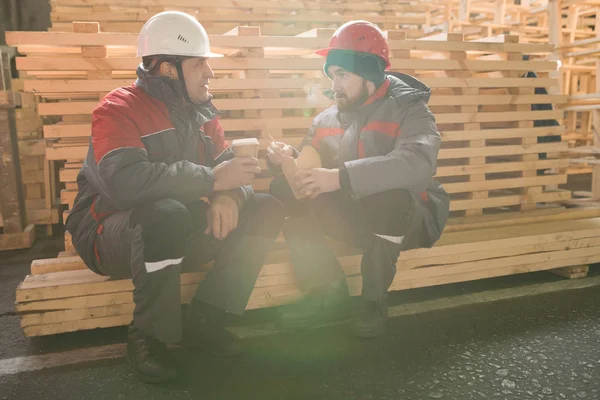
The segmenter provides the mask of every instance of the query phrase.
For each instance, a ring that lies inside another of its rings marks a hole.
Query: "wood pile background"
[[[134,0],[125,2],[114,0],[50,0],[52,8],[51,18],[53,31],[72,31],[72,22],[88,21],[99,22],[101,30],[105,32],[118,32],[135,33],[139,32],[143,24],[151,16],[164,10],[176,10],[185,12],[195,16],[201,21],[209,33],[222,34],[238,26],[259,26],[265,35],[294,35],[315,28],[333,28],[358,17],[380,24],[384,29],[394,29],[403,28],[410,29],[413,36],[421,36],[433,25],[440,25],[445,13],[444,8],[435,3],[411,1],[369,2],[347,1],[316,1],[248,0],[241,2],[230,0],[220,1],[212,0],[199,2],[194,0]]]
[[[0,90],[2,90],[2,104],[10,104],[13,109],[10,117],[14,119],[15,129],[17,134],[20,159],[21,180],[25,199],[24,209],[26,216],[26,222],[30,224],[47,225],[50,231],[51,225],[59,222],[58,204],[56,197],[53,193],[57,188],[52,179],[52,165],[45,159],[45,141],[42,136],[42,123],[37,110],[37,99],[35,95],[23,91],[22,81],[10,79],[10,71],[7,53],[2,52],[3,79],[0,80]],[[4,219],[0,210],[0,227],[4,227]]]
[[[535,87],[554,87],[558,82],[550,78],[523,78],[528,71],[543,72],[556,69],[554,61],[523,61],[523,54],[545,54],[552,51],[552,46],[537,44],[519,44],[516,37],[506,37],[506,43],[464,42],[459,34],[442,34],[438,40],[404,40],[404,33],[389,31],[393,70],[412,73],[433,89],[431,106],[443,135],[443,147],[437,176],[453,196],[452,209],[468,215],[480,214],[486,209],[514,206],[524,209],[534,209],[539,202],[554,202],[567,199],[570,192],[555,190],[556,186],[566,182],[567,160],[561,158],[540,160],[538,153],[562,153],[567,147],[562,143],[538,143],[538,137],[561,134],[562,127],[533,128],[534,120],[561,119],[561,111],[531,111],[532,104],[544,103],[557,104],[566,101],[562,95],[535,95]],[[217,76],[211,84],[216,106],[226,113],[222,123],[229,139],[258,136],[263,150],[268,145],[268,135],[298,145],[316,114],[331,104],[321,93],[331,85],[322,72],[323,59],[312,55],[314,50],[327,45],[332,30],[313,30],[297,37],[261,36],[259,27],[241,27],[229,33],[211,36],[212,45],[228,57],[210,61]],[[9,32],[6,39],[25,56],[17,58],[17,67],[24,76],[24,90],[44,98],[38,109],[40,116],[60,117],[61,122],[43,125],[44,137],[47,141],[46,156],[48,160],[65,162],[60,172],[62,203],[71,207],[76,194],[76,174],[87,151],[92,110],[103,95],[118,86],[132,84],[139,61],[135,56],[136,34]],[[256,190],[267,190],[270,178],[266,173],[256,184]],[[75,30],[89,31],[90,23],[76,23]],[[537,170],[551,172],[538,177]]]
[[[18,140],[15,114],[19,102],[19,95],[11,91],[9,58],[6,52],[0,50],[0,224],[0,251],[30,248],[35,238],[35,226],[28,223],[25,213],[26,205],[22,180],[22,173],[19,158],[21,144]]]

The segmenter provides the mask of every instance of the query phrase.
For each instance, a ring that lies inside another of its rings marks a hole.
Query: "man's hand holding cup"
[[[261,170],[258,161],[258,151],[259,143],[257,139],[253,138],[237,139],[232,142],[232,149],[235,157],[216,166],[213,170],[215,176],[214,191],[223,191],[235,189],[243,186],[250,185],[255,177],[261,173]]]

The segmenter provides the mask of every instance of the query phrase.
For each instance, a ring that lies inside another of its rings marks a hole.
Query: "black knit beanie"
[[[344,68],[344,69],[361,77],[366,80],[373,82],[377,88],[385,81],[385,63],[381,58],[371,54],[342,50],[332,50],[328,53],[324,67],[325,74],[331,78],[328,70],[330,66],[335,65]]]

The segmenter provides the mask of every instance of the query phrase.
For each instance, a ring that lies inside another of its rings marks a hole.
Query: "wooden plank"
[[[35,240],[35,225],[28,225],[22,232],[14,233],[8,233],[0,234],[0,251],[4,251],[21,249],[30,248],[33,244]]]
[[[527,264],[512,266],[504,266],[482,270],[477,270],[447,275],[437,276],[425,279],[419,279],[396,281],[391,286],[390,290],[402,290],[460,282],[472,281],[474,280],[491,278],[501,276],[518,274],[539,271],[543,271],[555,269],[574,264],[588,263],[592,260],[597,259],[597,255],[586,256],[574,258],[559,259],[531,264]]]
[[[14,109],[8,107],[0,108],[0,212],[3,216],[4,234],[22,234],[25,227],[25,210],[24,197],[21,180],[21,174],[19,160],[19,152],[17,134],[16,136]],[[12,236],[7,236],[4,243],[6,247],[15,240]]]
[[[490,146],[478,148],[461,148],[455,149],[449,148],[440,150],[438,159],[442,160],[447,159],[454,159],[467,158],[473,155],[478,155],[487,157],[496,156],[502,156],[528,154],[533,154],[545,152],[560,152],[565,150],[569,146],[565,143],[541,143],[543,144],[527,145],[517,145],[495,146]]]
[[[132,315],[120,315],[122,316],[82,320],[78,321],[53,324],[49,325],[25,327],[23,331],[26,337],[49,335],[58,333],[71,332],[99,328],[113,327],[126,325],[130,323],[132,319]]]
[[[83,270],[87,269],[81,258],[78,256],[71,257],[67,257],[52,259],[33,260],[31,266],[31,274],[35,275],[48,274],[48,273],[66,271]]]
[[[114,46],[137,47],[137,33],[106,33],[96,34],[57,32],[6,32],[6,40],[7,44],[15,47],[22,44],[46,46]],[[451,51],[478,51],[485,52],[506,51],[530,53],[549,53],[553,51],[553,46],[546,43],[538,44],[516,44],[467,42],[461,43],[449,43],[442,40],[428,42],[420,40],[389,40],[388,44],[391,50]],[[228,37],[223,35],[209,34],[211,44],[215,47],[236,48],[251,47],[290,48],[317,49],[327,47],[330,38],[324,38],[301,36],[289,36],[273,35],[250,38]]]
[[[301,90],[306,87],[325,88],[330,87],[330,81],[325,79],[281,78],[275,79],[218,79],[209,84],[212,92],[261,89],[268,90],[297,89]],[[422,81],[433,89],[440,88],[462,88],[471,87],[494,88],[523,87],[551,87],[557,85],[557,80],[545,78],[434,78],[423,77]],[[134,81],[117,79],[111,80],[59,79],[54,80],[25,80],[24,84],[26,92],[48,93],[93,92],[108,92],[118,87],[130,85]]]
[[[316,100],[305,98],[278,98],[234,99],[217,99],[213,100],[214,105],[221,110],[254,110],[273,109],[271,110],[306,108],[326,108],[332,105],[332,101],[323,97]],[[562,99],[566,100],[566,96],[555,96],[533,95],[529,96],[509,95],[475,95],[447,96],[440,95],[431,97],[430,106],[449,105],[494,105],[555,103]],[[83,102],[41,103],[38,107],[38,113],[41,116],[91,114],[99,102],[95,101]]]
[[[459,62],[455,60],[446,60],[392,59],[392,70],[399,70],[399,66],[404,70],[429,70],[442,71],[451,70],[494,71],[551,71],[556,70],[556,63],[543,61],[491,61],[467,60]],[[63,57],[59,58],[30,56],[17,58],[16,63],[19,71],[77,71],[100,70],[135,70],[140,61],[137,57],[88,58],[72,57]],[[323,65],[323,60],[317,58],[313,59],[293,58],[282,59],[270,58],[259,59],[226,57],[211,59],[210,63],[212,70],[249,70],[253,69],[264,70],[320,70]]]
[[[27,224],[40,225],[55,224],[59,222],[59,215],[57,209],[45,209],[41,210],[27,209]],[[0,214],[0,226],[3,226],[3,220]]]
[[[600,237],[594,237],[592,238],[580,239],[569,241],[538,244],[523,246],[517,245],[510,248],[499,248],[491,250],[479,251],[457,254],[402,261],[397,266],[397,271],[403,271],[412,270],[418,268],[428,268],[432,266],[441,266],[448,269],[452,268],[452,264],[460,264],[470,262],[503,258],[536,253],[554,252],[593,247],[599,248],[600,244]]]
[[[276,79],[222,79],[216,80],[210,83],[210,87],[212,92],[227,91],[236,91],[258,89],[272,90],[295,89],[302,90],[303,88],[312,86],[325,88],[330,86],[330,81],[323,79],[283,78]],[[25,88],[26,92],[48,93],[95,92],[108,92],[118,87],[131,85],[134,81],[121,79],[107,80],[63,79],[56,80],[25,80]]]
[[[61,299],[38,301],[23,303],[19,303],[15,304],[15,310],[20,313],[22,312],[41,311],[63,310],[82,309],[121,304],[133,303],[133,292],[123,292],[121,293],[116,293],[85,296]]]
[[[60,160],[84,160],[87,154],[88,149],[86,145],[86,147],[79,147],[57,148],[46,148],[46,156],[47,160],[53,161]]]
[[[486,199],[460,200],[453,200],[450,204],[450,211],[461,211],[480,208],[493,208],[513,206],[522,204],[524,199],[522,195],[516,195],[492,196]],[[559,190],[539,193],[528,195],[527,199],[533,203],[549,203],[565,201],[571,198],[571,193],[567,191],[561,191]]]
[[[532,162],[503,162],[478,165],[467,165],[440,167],[437,168],[436,177],[445,177],[470,175],[474,173],[489,173],[512,172],[536,169],[563,168],[569,167],[569,159],[560,159],[558,160],[547,160]]]
[[[72,168],[62,168],[59,173],[60,178],[59,178],[61,182],[75,182],[80,171],[80,169]]]
[[[126,280],[112,280],[108,277],[97,275],[89,270],[82,270],[78,271],[57,272],[52,274],[38,275],[30,275],[18,286],[16,294],[16,302],[23,302],[47,299],[55,299],[97,294],[116,293],[133,290],[133,285],[130,279]],[[203,278],[203,273],[189,273],[182,275],[181,279],[183,284],[197,283]]]
[[[46,151],[46,141],[42,139],[37,140],[22,140],[18,142],[19,149],[19,153],[21,157],[27,157],[44,156]]]
[[[476,229],[484,229],[496,228],[526,224],[543,223],[561,221],[571,221],[579,219],[595,218],[600,216],[600,208],[580,208],[567,209],[557,206],[556,208],[514,212],[501,212],[494,214],[473,217],[451,218],[448,222],[444,230],[444,234],[454,232]]]
[[[498,268],[515,267],[526,265],[535,265],[540,266],[535,270],[547,270],[572,265],[573,260],[584,258],[591,260],[590,263],[600,261],[600,248],[596,247],[585,248],[562,251],[555,251],[498,258],[480,261],[467,262],[453,265],[451,268],[447,265],[415,269],[404,271],[401,278],[394,279],[395,281],[404,280],[416,281],[422,279],[446,276],[459,273],[474,272],[480,273]],[[581,263],[575,262],[575,266]]]
[[[24,185],[31,184],[42,183],[43,185],[44,181],[44,172],[43,170],[39,170],[37,171],[24,171],[22,174],[22,181]],[[25,204],[26,202],[26,208],[32,208],[28,206],[28,202],[26,199]],[[39,208],[43,208],[43,204],[42,207],[36,207]]]
[[[288,22],[334,22],[343,23],[349,21],[348,17],[333,14],[309,15],[273,15],[257,13],[242,13],[230,12],[232,13],[214,14],[203,14],[201,19],[216,22],[234,22],[237,24],[244,22],[276,22],[281,23]],[[53,21],[110,21],[115,22],[124,21],[129,22],[136,21],[145,22],[154,14],[150,13],[107,13],[103,12],[95,13],[61,13],[51,12],[51,17]],[[376,15],[371,15],[368,20],[375,23],[384,23],[389,22],[403,24],[424,24],[425,20],[424,16],[409,16],[411,15],[389,17]]]
[[[21,316],[21,327],[25,327],[39,325],[47,325],[55,323],[62,323],[72,321],[77,321],[89,319],[104,318],[125,315],[132,315],[135,307],[132,303],[130,304],[121,304],[91,308],[60,311],[55,311],[33,314],[29,314]]]
[[[566,278],[571,279],[581,278],[587,276],[589,269],[589,265],[585,265],[581,266],[574,266],[566,267],[550,270],[550,272],[555,274]]]

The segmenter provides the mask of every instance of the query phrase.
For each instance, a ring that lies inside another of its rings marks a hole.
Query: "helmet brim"
[[[175,54],[167,52],[162,52],[158,54],[145,54],[137,52],[137,57],[154,56],[162,56],[185,57],[208,58],[221,58],[225,56],[223,54],[213,53],[212,52],[199,54],[196,53],[192,54]]]
[[[314,52],[318,55],[326,57],[331,50],[334,50],[334,48],[328,47],[330,48],[326,48],[320,49]]]
[[[198,57],[211,58],[221,58],[225,56],[222,54],[214,53],[210,52],[203,55],[199,55]]]

